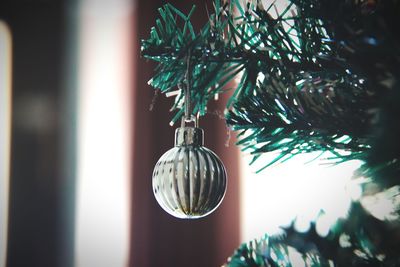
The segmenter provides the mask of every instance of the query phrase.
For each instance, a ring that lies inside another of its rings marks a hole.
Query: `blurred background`
[[[351,199],[359,197],[359,187],[348,184],[352,173],[359,163],[353,162],[338,168],[329,168],[314,162],[304,165],[313,155],[268,169],[261,175],[254,175],[254,169],[247,166],[248,156],[241,154],[235,144],[234,133],[229,132],[220,115],[224,112],[226,95],[209,105],[209,112],[199,123],[205,131],[205,145],[217,153],[225,164],[228,174],[228,190],[221,206],[212,214],[204,219],[189,221],[174,218],[164,212],[157,204],[152,193],[151,176],[154,165],[162,154],[173,146],[174,128],[168,125],[173,115],[168,111],[173,100],[158,94],[146,84],[152,76],[155,65],[140,57],[140,40],[147,37],[158,15],[156,9],[166,2],[159,0],[78,0],[62,1],[40,0],[1,0],[0,5],[0,263],[0,267],[29,266],[81,266],[85,267],[152,266],[221,266],[241,243],[261,236],[265,233],[279,233],[280,226],[288,225],[296,218],[296,229],[305,231],[323,208],[329,214],[318,224],[319,234],[326,234],[334,220],[346,214]],[[198,30],[207,19],[207,10],[213,10],[212,0],[172,1],[168,1],[187,14],[194,3],[197,7],[193,23]]]

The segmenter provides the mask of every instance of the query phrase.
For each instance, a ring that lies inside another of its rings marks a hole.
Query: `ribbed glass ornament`
[[[193,127],[181,127],[176,130],[175,139],[175,147],[166,152],[159,160],[154,168],[152,181],[153,185],[153,190],[156,200],[163,209],[174,217],[189,219],[201,218],[213,212],[221,203],[226,191],[227,181],[225,167],[217,155],[207,148],[203,146],[203,133],[202,129]]]

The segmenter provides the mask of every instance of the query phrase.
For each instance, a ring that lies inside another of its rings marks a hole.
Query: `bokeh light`
[[[9,187],[10,165],[11,122],[11,74],[12,44],[11,33],[7,24],[0,20],[0,267],[4,267],[6,263],[8,219]]]
[[[281,227],[289,226],[292,222],[297,231],[306,232],[310,227],[310,222],[315,222],[317,233],[325,237],[329,232],[330,227],[340,218],[345,218],[352,200],[360,195],[360,184],[352,182],[353,172],[361,165],[361,161],[352,161],[336,165],[326,164],[331,161],[324,160],[325,154],[318,159],[314,160],[320,153],[311,153],[297,156],[286,162],[274,165],[257,174],[255,172],[273,159],[276,154],[268,154],[256,161],[253,165],[248,166],[252,156],[244,156],[242,160],[241,195],[241,209],[242,241],[246,241],[263,236],[263,234],[278,234],[282,232]]]

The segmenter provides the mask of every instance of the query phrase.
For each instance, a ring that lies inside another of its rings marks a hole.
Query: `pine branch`
[[[352,16],[345,17],[343,23],[335,23],[336,28],[331,25],[334,15],[330,15],[327,22],[323,21],[325,13],[319,16],[315,10],[323,8],[323,4],[316,4],[314,9],[308,7],[307,1],[293,1],[277,18],[273,18],[267,10],[272,10],[273,4],[266,9],[260,4],[253,6],[248,4],[238,17],[228,12],[234,8],[228,5],[222,6],[217,0],[219,9],[212,15],[199,34],[195,35],[192,31],[179,30],[178,22],[175,17],[181,18],[185,29],[192,29],[189,19],[192,11],[187,17],[169,5],[159,10],[165,24],[157,23],[157,29],[153,27],[150,39],[142,42],[142,52],[145,57],[158,61],[157,73],[150,83],[164,93],[172,91],[184,78],[186,67],[186,56],[190,50],[194,66],[192,75],[193,79],[192,97],[194,101],[194,113],[206,114],[207,102],[215,95],[224,91],[224,86],[241,72],[242,79],[228,104],[230,111],[226,121],[236,130],[252,130],[251,137],[239,142],[256,154],[277,150],[282,152],[281,158],[301,153],[316,151],[329,151],[338,155],[339,160],[364,159],[369,147],[371,121],[379,104],[379,96],[387,89],[379,85],[383,82],[365,76],[365,72],[357,64],[350,64],[346,61],[355,56],[347,51],[355,48],[354,43],[365,37],[361,34],[350,39],[348,44],[334,38],[337,36],[346,37],[358,29],[349,28],[348,22]],[[173,119],[174,123],[182,114],[182,94],[178,94],[173,109],[181,109]],[[360,13],[361,8],[358,4],[347,6],[345,2],[347,14]],[[353,154],[345,157],[339,153],[337,149],[343,149]],[[285,137],[291,137],[291,143],[278,143]],[[263,113],[259,106],[266,107]],[[266,78],[259,79],[260,75]],[[250,145],[256,143],[257,147]]]
[[[282,151],[280,156],[283,160],[288,156],[315,151],[330,151],[338,155],[340,160],[357,159],[365,159],[365,153],[370,149],[366,142],[368,130],[364,128],[370,125],[371,115],[362,110],[366,106],[371,106],[371,99],[360,86],[359,81],[349,74],[342,75],[330,74],[326,72],[302,73],[295,75],[289,72],[278,71],[291,74],[289,75],[270,74],[261,81],[249,81],[256,89],[256,93],[241,99],[235,103],[227,116],[227,122],[235,130],[240,130],[242,135],[247,134],[246,138],[242,138],[238,143],[244,146],[244,150],[249,150],[256,156],[262,153],[273,151]],[[349,156],[340,155],[339,151],[352,152]],[[356,98],[358,99],[358,103],[351,102]]]
[[[357,203],[353,203],[349,216],[351,220],[339,220],[336,224],[330,231],[327,237],[321,237],[317,232],[314,222],[308,231],[304,233],[297,232],[293,225],[283,229],[283,234],[275,236],[266,236],[261,239],[242,244],[228,260],[225,267],[264,266],[313,266],[317,267],[328,266],[335,266],[342,267],[353,266],[357,267],[398,266],[400,262],[397,252],[400,248],[400,242],[396,239],[389,239],[393,235],[398,235],[399,227],[388,226],[386,222],[379,221],[370,215]],[[301,259],[292,256],[296,251],[301,254]]]
[[[227,104],[226,120],[229,125],[240,134],[239,145],[254,155],[254,161],[263,153],[277,150],[281,153],[271,162],[266,162],[264,167],[287,160],[298,154],[319,151],[332,153],[336,163],[358,158],[366,163],[358,170],[358,175],[368,177],[370,185],[378,186],[380,191],[399,185],[400,165],[400,128],[399,124],[400,76],[400,29],[397,25],[400,9],[400,0],[372,1],[289,0],[287,8],[279,11],[274,2],[266,7],[262,1],[251,1],[243,7],[237,0],[225,5],[216,0],[214,12],[199,33],[195,33],[190,21],[194,8],[186,15],[168,4],[159,10],[161,18],[151,30],[150,38],[142,41],[142,56],[159,63],[154,77],[149,84],[165,93],[173,92],[185,78],[187,55],[191,54],[193,84],[191,90],[193,113],[206,114],[208,103],[215,95],[226,91],[225,86],[235,78],[241,79]],[[339,223],[327,238],[320,238],[312,227],[310,232],[303,234],[296,233],[292,228],[286,230],[286,235],[279,238],[267,237],[259,242],[243,245],[229,261],[228,266],[292,266],[288,257],[288,247],[293,247],[302,253],[306,266],[331,266],[331,260],[337,266],[399,266],[400,262],[397,253],[400,249],[398,239],[385,243],[394,234],[398,234],[398,223],[394,226],[378,220],[369,215],[357,204],[353,204],[349,218]],[[184,106],[182,92],[178,91],[173,108],[176,113],[171,122],[177,121],[183,113]],[[344,248],[340,242],[341,237],[349,240]]]

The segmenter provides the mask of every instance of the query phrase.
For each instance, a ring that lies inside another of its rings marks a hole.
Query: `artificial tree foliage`
[[[283,6],[277,1],[226,1],[214,0],[214,11],[197,33],[189,21],[195,12],[195,7],[186,15],[168,3],[159,9],[160,17],[150,32],[150,37],[142,42],[142,55],[159,63],[149,84],[163,93],[176,95],[172,109],[175,113],[171,122],[175,123],[184,113],[183,87],[188,62],[190,62],[191,82],[190,92],[192,101],[193,114],[206,115],[208,102],[218,94],[231,90],[232,94],[227,104],[225,115],[227,124],[238,133],[240,146],[254,156],[253,162],[266,152],[279,152],[277,157],[269,162],[263,162],[264,167],[290,159],[299,154],[318,151],[329,154],[331,163],[338,163],[356,159],[364,162],[354,176],[364,178],[364,194],[386,194],[394,206],[395,219],[379,220],[366,211],[358,202],[354,202],[347,219],[339,221],[326,238],[319,237],[313,228],[307,233],[297,233],[293,227],[286,229],[284,235],[277,237],[264,237],[240,247],[227,262],[226,266],[291,266],[288,247],[292,247],[303,254],[305,266],[400,266],[400,214],[398,205],[400,164],[400,90],[399,86],[400,64],[400,29],[397,25],[400,17],[400,1],[396,0],[287,0]],[[234,79],[239,81],[234,89],[227,86]]]

